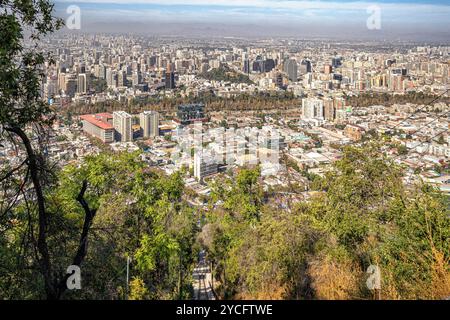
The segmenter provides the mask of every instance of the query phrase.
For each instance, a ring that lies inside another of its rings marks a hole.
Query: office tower
[[[126,87],[128,83],[127,78],[127,73],[124,71],[120,71],[118,74],[118,79],[117,83],[118,87]]]
[[[205,177],[210,176],[208,175],[216,174],[218,171],[218,167],[217,160],[212,156],[208,154],[205,154],[201,152],[196,152],[194,155],[194,176],[200,181]]]
[[[251,70],[250,69],[250,62],[247,58],[246,60],[243,60],[243,69],[242,71],[247,74],[249,74]]]
[[[301,74],[311,73],[312,71],[312,66],[310,61],[308,60],[302,60],[302,62],[300,64],[300,70]]]
[[[132,82],[133,87],[135,87],[142,83],[142,74],[138,71],[137,71],[133,73]]]
[[[261,71],[261,65],[262,61],[260,60],[255,60],[257,61],[253,61],[251,70],[254,72],[256,72],[260,73]]]
[[[77,92],[81,94],[83,94],[87,92],[87,78],[86,74],[80,74],[78,75],[77,88]]]
[[[175,87],[175,76],[173,72],[167,72],[165,76],[165,88],[168,89],[174,89]]]
[[[108,87],[113,87],[113,88],[117,87],[117,76],[116,72],[111,69],[112,68],[108,68],[106,71],[106,79]]]
[[[175,87],[175,77],[173,69],[174,69],[172,64],[170,63],[168,63],[167,68],[165,75],[165,88],[168,89],[174,89]]]
[[[333,59],[332,57],[332,66],[333,68],[337,68],[341,66],[342,62],[342,58],[338,57],[334,57]]]
[[[78,83],[76,76],[72,75],[66,75],[65,80],[65,92],[67,96],[74,97],[76,92],[77,92],[77,81]]]
[[[335,107],[334,106],[334,102],[332,98],[326,98],[323,100],[324,110],[324,116],[325,120],[332,121],[334,121],[336,117]]]
[[[272,59],[266,59],[264,62],[264,72],[268,72],[272,71],[275,67],[275,61]]]
[[[106,79],[106,70],[105,66],[101,65],[95,65],[94,69],[94,73],[95,77],[99,78],[100,79]]]
[[[302,119],[306,120],[313,119],[323,119],[324,117],[324,105],[322,100],[315,98],[305,98],[307,99],[302,99]]]
[[[129,114],[123,111],[118,111],[113,113],[113,125],[115,130],[116,136],[116,141],[125,142],[133,141],[132,140],[132,116]]]
[[[66,91],[66,74],[64,73],[59,73],[58,78],[58,91]]]
[[[297,75],[298,70],[297,65],[297,61],[293,59],[289,59],[285,64],[284,72],[287,74],[290,81],[295,82],[296,82],[298,78],[298,73]]]
[[[140,124],[142,135],[144,138],[153,137],[159,136],[159,116],[158,112],[152,111],[145,111],[140,114]]]
[[[253,62],[252,66],[252,70],[255,72],[262,73],[269,72],[275,68],[275,61],[272,59],[264,59],[260,56],[257,56],[255,61]]]
[[[47,100],[54,97],[54,96],[58,94],[58,82],[56,77],[47,77],[46,83],[44,83],[44,92],[43,97]]]
[[[312,73],[307,73],[304,77],[304,83],[303,83],[306,88],[307,86],[307,88],[311,86],[313,80],[313,76]]]

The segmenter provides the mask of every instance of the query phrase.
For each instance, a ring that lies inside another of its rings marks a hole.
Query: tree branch
[[[91,209],[88,203],[85,199],[85,193],[87,189],[88,185],[87,179],[82,182],[82,187],[76,199],[84,209],[85,215],[82,232],[80,237],[78,249],[72,261],[72,265],[80,266],[84,260],[87,254],[88,238],[89,231],[97,211],[97,209]],[[66,283],[68,278],[70,275],[66,274],[60,282],[58,286],[58,298],[66,291],[67,287]]]
[[[2,182],[7,179],[11,177],[16,171],[20,170],[23,166],[24,165],[27,163],[28,159],[25,159],[20,165],[13,169],[8,172],[5,176],[0,179],[0,182]]]

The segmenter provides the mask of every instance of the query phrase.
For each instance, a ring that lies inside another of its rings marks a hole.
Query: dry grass
[[[242,293],[235,297],[236,298],[240,300],[281,300],[285,299],[285,295],[286,291],[284,287],[276,283],[267,283],[269,284],[265,284],[261,290],[255,293]]]
[[[443,253],[433,248],[433,257],[434,259],[431,270],[432,274],[432,280],[430,288],[430,299],[442,299],[450,297],[450,262],[448,258],[446,259]]]
[[[359,294],[359,288],[362,274],[360,269],[350,261],[342,262],[337,262],[333,261],[329,258],[323,258],[325,259],[313,261],[310,265],[310,269],[309,271],[312,278],[312,284],[317,299],[326,300],[343,300],[356,299]]]

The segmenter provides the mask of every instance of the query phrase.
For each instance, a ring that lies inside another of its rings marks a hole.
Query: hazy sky
[[[289,33],[296,34],[318,33],[335,37],[339,34],[349,35],[353,34],[380,34],[384,36],[417,35],[423,38],[432,37],[450,40],[450,1],[436,0],[429,1],[419,0],[381,0],[376,1],[334,0],[312,0],[306,1],[288,0],[131,0],[55,0],[58,16],[69,16],[65,11],[69,5],[77,5],[81,8],[82,23],[86,28],[101,24],[119,24],[136,23],[152,25],[183,24],[208,25],[213,29],[220,25],[222,29],[227,26],[234,27],[227,32],[245,34],[249,32]],[[381,30],[367,30],[366,22],[371,13],[366,10],[376,4],[381,10]],[[242,26],[241,31],[237,26]]]

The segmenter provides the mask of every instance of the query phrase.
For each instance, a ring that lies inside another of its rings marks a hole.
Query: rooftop
[[[108,122],[108,119],[112,119],[112,115],[108,113],[101,113],[97,114],[93,114],[81,115],[80,118],[102,129],[113,129],[113,125]]]

